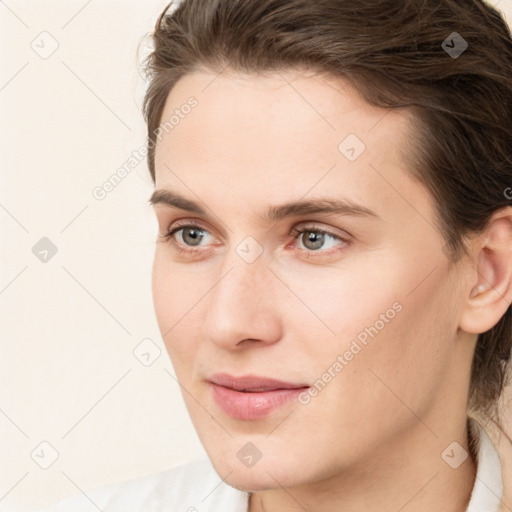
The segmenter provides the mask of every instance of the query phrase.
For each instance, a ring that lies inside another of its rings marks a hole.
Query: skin
[[[157,143],[155,190],[168,189],[202,205],[206,215],[154,203],[159,231],[153,265],[153,297],[157,320],[194,426],[219,476],[235,488],[252,491],[249,512],[328,511],[393,511],[465,511],[474,484],[476,467],[471,455],[455,470],[440,455],[454,440],[467,450],[466,407],[471,365],[477,334],[493,327],[511,303],[512,219],[509,209],[497,213],[484,234],[471,240],[469,255],[453,265],[443,251],[444,241],[434,222],[434,202],[427,188],[410,177],[405,156],[414,119],[407,111],[387,111],[367,105],[344,81],[294,71],[255,76],[225,71],[219,75],[204,71],[186,75],[170,92],[162,119],[168,119],[191,95],[198,99],[197,107]],[[254,374],[313,386],[365,328],[371,326],[396,303],[403,307],[307,405],[292,401],[259,420],[232,419],[215,403],[206,378],[219,371],[237,376]],[[268,223],[260,218],[270,205],[321,197],[345,198],[375,211],[376,217],[319,213],[295,216]],[[349,161],[337,148],[347,134],[357,134],[367,148],[355,161]],[[197,247],[186,228],[167,240],[164,236],[179,220],[198,225],[206,232]],[[316,248],[306,235],[292,235],[293,227],[326,230],[347,242],[327,236]],[[262,253],[250,264],[235,249],[248,236],[255,238]],[[263,455],[251,468],[241,463],[236,453],[250,441]],[[176,246],[197,252],[193,255],[177,251]]]

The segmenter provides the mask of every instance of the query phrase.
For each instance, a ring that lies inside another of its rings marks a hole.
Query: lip
[[[224,373],[214,375],[207,379],[212,391],[214,400],[224,412],[235,419],[248,420],[254,420],[265,417],[277,408],[297,398],[299,394],[310,386],[306,384],[287,382],[274,379],[250,375],[235,377]]]

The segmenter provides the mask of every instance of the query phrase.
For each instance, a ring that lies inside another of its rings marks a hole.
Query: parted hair
[[[151,36],[151,51],[143,62],[148,83],[143,103],[143,111],[148,133],[148,167],[154,183],[156,135],[168,94],[181,77],[196,70],[220,73],[227,69],[246,74],[265,74],[288,69],[307,70],[348,81],[368,104],[388,109],[409,109],[413,114],[414,125],[407,148],[411,174],[425,185],[432,195],[436,209],[436,226],[444,238],[447,257],[455,264],[466,251],[466,236],[482,233],[494,212],[512,203],[512,161],[512,41],[509,27],[497,10],[480,0],[184,0],[168,4],[159,16]],[[467,410],[498,417],[497,401],[509,378],[512,343],[512,312],[511,306],[492,329],[478,335],[471,373]]]

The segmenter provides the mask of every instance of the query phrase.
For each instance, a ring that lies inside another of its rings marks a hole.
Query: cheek
[[[433,263],[410,265],[412,259],[398,258],[392,259],[374,254],[374,261],[370,263],[360,258],[357,265],[350,265],[350,273],[340,269],[304,269],[299,278],[290,272],[287,276],[287,282],[296,294],[311,309],[311,315],[297,300],[292,313],[295,318],[307,316],[307,331],[302,324],[297,333],[300,339],[307,340],[307,351],[315,378],[321,378],[329,368],[336,376],[334,389],[343,390],[342,400],[352,407],[371,405],[396,409],[404,406],[393,396],[393,390],[405,400],[415,403],[419,396],[423,396],[426,404],[446,369],[450,349],[449,338],[455,331],[455,312],[450,309],[449,288],[449,277],[440,265],[434,274],[425,279],[433,267]],[[334,366],[340,355],[343,359],[342,366]]]
[[[187,321],[189,315],[193,315],[193,310],[201,295],[201,291],[191,275],[175,264],[170,261],[164,250],[157,249],[154,256],[152,275],[152,292],[155,314],[162,338],[174,366],[189,361],[194,350],[193,340],[198,336],[194,334],[194,327],[191,322]]]
[[[360,334],[363,340],[365,329],[377,324],[377,330],[382,331],[398,314],[399,304],[404,286],[400,283],[401,276],[389,269],[389,263],[378,257],[371,262],[369,256],[353,256],[341,262],[337,266],[323,267],[316,265],[291,265],[281,272],[283,280],[297,297],[289,296],[291,322],[288,327],[296,331],[296,320],[308,322],[308,330],[297,334],[315,344],[315,349],[319,349],[318,336],[321,336],[321,348],[330,351],[347,349],[351,340]],[[383,275],[382,268],[388,268],[388,272]],[[380,319],[383,314],[386,324]]]

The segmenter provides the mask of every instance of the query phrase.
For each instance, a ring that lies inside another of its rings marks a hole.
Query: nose
[[[222,276],[209,294],[208,308],[203,326],[205,336],[214,344],[227,350],[238,349],[258,342],[260,346],[273,344],[282,337],[282,324],[279,317],[278,299],[276,285],[280,283],[266,266],[265,260],[261,257],[254,262],[250,263],[245,262],[235,254],[223,268]]]

